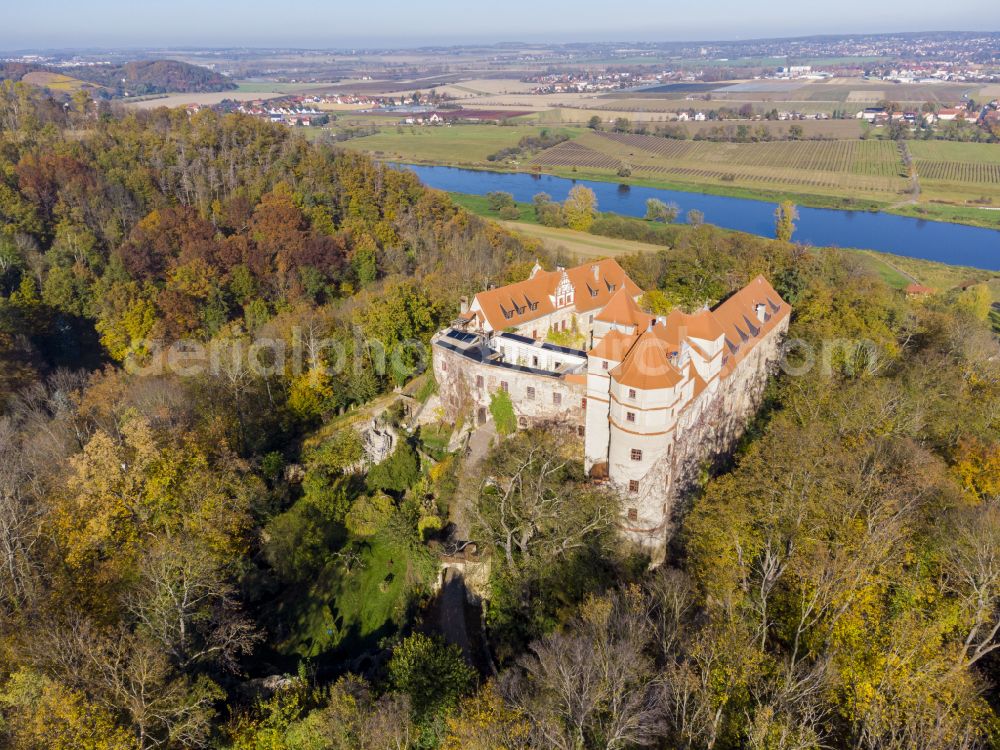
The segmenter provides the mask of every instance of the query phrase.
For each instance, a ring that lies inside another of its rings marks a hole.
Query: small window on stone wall
[[[602,361],[602,369],[607,370],[609,366],[609,365],[608,361]]]
[[[553,393],[553,404],[557,406],[561,405],[561,394],[559,393]]]
[[[507,381],[501,381],[500,385],[500,389],[505,392],[509,392],[509,386]]]
[[[526,396],[528,400],[535,400],[535,388],[532,386],[528,386],[526,390]]]
[[[642,461],[642,450],[638,449],[631,449],[631,460],[636,461]]]
[[[626,412],[626,420],[631,423],[634,423],[636,420],[636,416],[634,412]]]
[[[627,512],[628,520],[634,522],[638,520],[637,509],[633,508],[629,508]],[[639,482],[633,481],[630,482],[630,490],[634,492],[638,490],[637,486]],[[631,487],[635,484],[635,488]]]
[[[527,427],[527,420],[524,416],[520,416],[518,420],[519,425],[522,429]]]
[[[482,375],[477,375],[476,378],[476,387],[478,388],[482,388],[484,384],[484,380]]]
[[[630,399],[634,399],[637,397],[637,393],[635,389],[630,388],[628,391],[628,398]]]
[[[577,428],[578,436],[583,438],[585,434],[585,430],[584,426],[578,426]]]
[[[442,362],[442,371],[447,371],[447,362]]]

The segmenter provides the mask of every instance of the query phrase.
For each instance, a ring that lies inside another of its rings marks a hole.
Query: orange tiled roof
[[[664,325],[665,331],[670,340],[679,342],[682,337],[691,337],[703,340],[715,341],[724,334],[723,329],[711,311],[704,309],[692,314],[685,313],[679,309],[675,309],[668,314]]]
[[[636,332],[640,332],[648,328],[653,317],[643,311],[636,302],[633,296],[626,287],[622,285],[612,296],[608,303],[595,318],[599,321],[624,325],[633,326]]]
[[[672,311],[663,324],[655,325],[641,336],[612,374],[619,383],[637,388],[652,389],[672,387],[683,380],[685,376],[671,363],[671,357],[679,351],[683,340],[688,339],[688,345],[697,348],[689,339],[713,340],[724,338],[722,376],[727,376],[761,337],[778,325],[789,314],[790,309],[763,276],[759,276],[713,310],[704,310],[690,315],[679,311]],[[695,378],[695,392],[704,389],[705,383]],[[758,305],[764,306],[758,313]],[[695,373],[692,363],[690,372]]]
[[[631,349],[623,362],[612,371],[612,375],[619,384],[645,390],[659,389],[673,387],[684,379],[682,374],[671,360],[677,355],[677,349],[671,346],[661,337],[651,330],[642,334]]]
[[[735,293],[711,312],[724,331],[725,337],[723,352],[723,360],[722,377],[727,376],[763,335],[777,326],[779,322],[789,315],[790,309],[764,277],[759,275],[743,288]],[[763,320],[758,316],[757,305],[762,305]]]
[[[616,292],[623,288],[634,297],[643,292],[629,277],[614,259],[603,259],[560,271],[538,271],[531,278],[477,294],[475,298],[485,317],[494,330],[521,325],[554,312],[556,308],[551,298],[565,273],[574,289],[574,304],[577,311],[582,312],[605,307]]]
[[[693,363],[689,363],[688,368],[688,376],[694,383],[692,395],[692,398],[696,398],[704,391],[707,386],[706,382],[699,374]]]
[[[575,302],[577,310],[582,312],[604,308],[619,289],[623,289],[632,297],[640,296],[643,292],[614,259],[601,259],[570,268],[566,272],[575,290]],[[595,265],[597,269],[595,276]]]
[[[616,330],[611,330],[588,353],[591,356],[618,362],[623,360],[638,338],[637,334],[624,334]]]

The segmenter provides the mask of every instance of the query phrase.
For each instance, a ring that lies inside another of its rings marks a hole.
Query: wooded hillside
[[[459,296],[524,277],[543,251],[468,213],[406,173],[299,137],[290,129],[243,116],[158,110],[115,116],[77,98],[69,109],[25,85],[3,82],[0,99],[0,743],[18,750],[200,748],[247,750],[621,748],[988,748],[996,745],[1000,595],[1000,349],[985,321],[989,302],[976,287],[914,301],[890,289],[847,254],[698,227],[679,228],[671,248],[618,259],[658,310],[719,301],[762,272],[794,309],[789,337],[799,341],[735,456],[704,468],[701,486],[676,512],[676,530],[661,566],[616,534],[619,499],[585,480],[576,440],[555,426],[499,438],[482,459],[447,450],[456,424],[412,425],[398,387],[419,403],[433,393],[417,346],[454,315]],[[465,624],[488,653],[475,658],[442,640],[442,599],[432,591],[450,522],[462,514],[491,565],[482,637],[473,616]],[[376,412],[398,438],[388,456],[372,466],[356,426]],[[190,367],[199,351],[216,353],[215,365]],[[175,341],[174,360],[159,357]]]

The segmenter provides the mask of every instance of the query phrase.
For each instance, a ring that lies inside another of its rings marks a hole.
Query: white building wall
[[[504,382],[518,419],[524,418],[524,427],[553,420],[582,433],[584,422],[583,402],[586,394],[586,385],[581,379],[527,373],[503,367],[473,361],[456,352],[433,346],[433,369],[446,419],[456,421],[463,418],[478,419],[483,409],[487,420],[492,419],[489,410],[492,394],[502,389]],[[533,397],[529,397],[529,388],[534,389]],[[559,404],[554,398],[559,394]]]

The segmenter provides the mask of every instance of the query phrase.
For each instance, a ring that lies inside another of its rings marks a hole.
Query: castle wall
[[[626,435],[612,425],[611,434],[612,453],[620,458],[609,465],[611,481],[621,493],[627,516],[634,509],[633,519],[622,522],[626,535],[638,542],[653,547],[660,547],[668,537],[682,500],[694,487],[704,464],[730,452],[744,432],[761,403],[765,386],[780,356],[780,346],[789,325],[787,317],[750,350],[727,377],[715,381],[679,415],[674,431],[656,441],[643,440],[641,448],[657,455],[640,478],[629,465],[628,450],[614,454],[614,443],[630,444],[638,436]],[[629,479],[639,480],[639,492],[629,492]]]
[[[561,424],[582,431],[584,424],[586,385],[583,377],[561,377],[536,374],[474,361],[456,352],[433,346],[433,369],[446,419],[454,422],[464,417],[479,420],[484,409],[487,420],[492,419],[489,410],[491,395],[500,389],[505,381],[520,426],[524,427],[548,421],[557,421]],[[529,387],[534,390],[533,399],[529,394]]]

